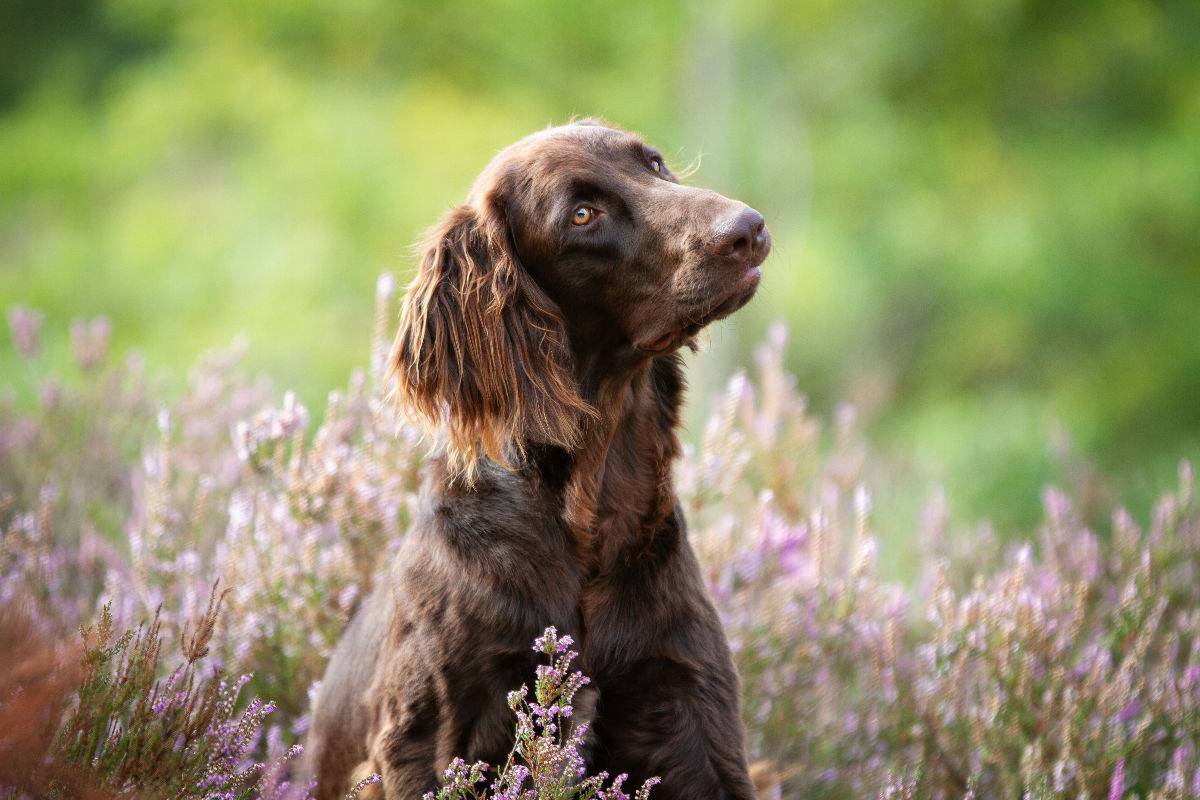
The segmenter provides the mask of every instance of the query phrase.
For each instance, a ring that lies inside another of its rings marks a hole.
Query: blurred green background
[[[248,333],[251,367],[298,391],[318,419],[327,393],[367,360],[375,279],[385,269],[411,276],[410,242],[454,204],[495,151],[529,131],[579,115],[600,115],[647,135],[678,166],[702,158],[693,182],[745,200],[764,212],[777,241],[756,302],[712,332],[710,351],[693,362],[694,407],[748,355],[772,319],[790,323],[789,363],[818,413],[852,402],[882,457],[877,505],[915,514],[931,484],[942,482],[960,518],[992,517],[1002,532],[1027,529],[1038,517],[1040,486],[1054,480],[1087,495],[1115,494],[1139,507],[1200,444],[1200,2],[757,0],[750,2],[432,2],[272,0],[6,0],[0,7],[0,308],[20,302],[46,312],[44,361],[68,364],[71,317],[110,315],[118,351],[134,347],[179,383],[197,354]],[[0,349],[2,384],[31,392],[27,367],[8,346]]]

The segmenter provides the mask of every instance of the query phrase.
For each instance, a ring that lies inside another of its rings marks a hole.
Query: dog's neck
[[[630,558],[648,547],[673,510],[676,502],[672,481],[673,463],[680,451],[676,431],[685,385],[678,353],[642,361],[629,371],[595,375],[581,384],[587,389],[586,399],[599,411],[598,420],[585,431],[582,445],[573,454],[571,469],[564,491],[564,518],[573,536],[575,549],[589,570],[603,571],[618,561]]]

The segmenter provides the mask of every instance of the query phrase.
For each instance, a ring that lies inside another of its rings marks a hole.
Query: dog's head
[[[511,463],[528,441],[574,449],[585,421],[596,413],[582,393],[580,382],[627,370],[689,342],[704,326],[741,308],[754,295],[771,241],[760,213],[714,192],[680,185],[660,153],[633,134],[586,121],[535,133],[500,152],[479,177],[463,205],[450,212],[429,236],[419,272],[405,299],[391,361],[401,402],[431,423],[445,427],[452,470],[469,478],[483,453],[502,464]]]

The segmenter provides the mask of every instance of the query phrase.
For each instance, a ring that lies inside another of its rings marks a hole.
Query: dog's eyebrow
[[[652,159],[658,159],[665,168],[666,164],[665,159],[661,152],[655,147],[647,143],[638,141],[634,149],[639,159],[647,162]]]
[[[612,206],[611,210],[627,217],[631,217],[631,211],[625,199],[619,189],[611,186],[609,182],[594,176],[578,176],[569,181],[568,190],[572,201],[589,200],[601,200]]]

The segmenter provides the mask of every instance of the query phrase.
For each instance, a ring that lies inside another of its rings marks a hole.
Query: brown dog
[[[533,134],[501,152],[478,178],[464,205],[450,212],[431,235],[417,276],[405,300],[391,361],[400,400],[436,430],[441,447],[425,469],[421,508],[394,564],[352,621],[328,668],[313,719],[308,751],[318,774],[318,798],[340,798],[355,778],[378,770],[387,798],[416,798],[435,787],[452,757],[500,763],[512,745],[514,722],[505,693],[533,679],[532,641],[550,624],[573,636],[581,653],[578,665],[593,681],[591,770],[630,774],[629,787],[660,775],[655,798],[753,798],[745,757],[737,675],[686,532],[670,474],[680,447],[675,433],[684,386],[678,349],[709,323],[741,308],[755,292],[771,241],[760,214],[740,202],[678,183],[657,151],[632,134],[586,121]]]

